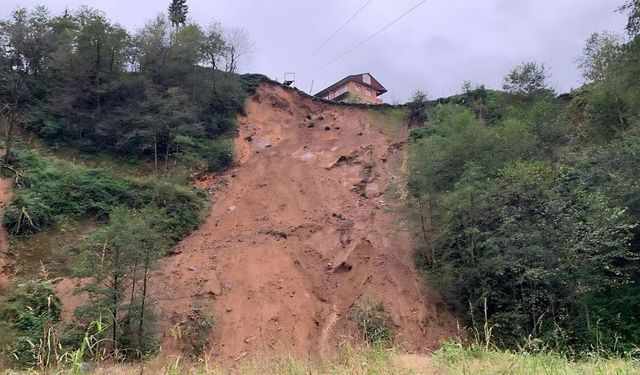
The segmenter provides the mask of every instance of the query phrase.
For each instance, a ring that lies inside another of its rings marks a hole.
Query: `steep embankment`
[[[152,280],[152,294],[161,311],[160,320],[166,349],[177,348],[170,332],[173,326],[210,314],[216,321],[208,346],[219,359],[237,358],[256,351],[273,350],[307,356],[334,348],[341,336],[354,333],[354,323],[348,319],[350,309],[359,298],[372,297],[382,302],[396,325],[396,342],[408,351],[425,351],[436,346],[446,337],[455,334],[455,323],[435,293],[423,290],[421,278],[413,265],[410,235],[385,195],[402,161],[406,129],[400,132],[399,139],[390,139],[373,125],[366,110],[313,102],[279,86],[263,85],[247,103],[246,116],[238,117],[239,135],[236,142],[237,166],[225,175],[200,181],[201,186],[215,191],[213,209],[203,226],[177,246],[172,257],[162,261]]]
[[[8,235],[4,226],[0,226],[0,296],[8,290],[10,283],[10,272],[7,258],[9,255],[9,248]],[[2,178],[0,181],[0,215],[1,217],[4,213],[5,208],[11,199],[12,180],[9,178]]]

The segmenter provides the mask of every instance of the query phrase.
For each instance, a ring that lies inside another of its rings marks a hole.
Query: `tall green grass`
[[[410,375],[415,374],[444,375],[478,374],[491,375],[497,374],[520,375],[556,374],[569,375],[631,375],[640,374],[640,362],[624,358],[604,359],[596,356],[586,360],[574,362],[553,354],[529,354],[487,350],[480,346],[466,347],[459,344],[449,343],[431,355],[405,354],[395,349],[387,349],[342,345],[335,354],[315,359],[302,359],[288,355],[264,354],[256,353],[247,357],[240,361],[231,361],[223,364],[205,359],[195,362],[189,362],[180,357],[168,356],[137,364],[122,364],[104,363],[96,365],[93,373],[97,375],[122,375],[146,373],[173,375],[225,375],[230,374],[262,375],[266,374],[313,375],[335,374],[376,375]],[[63,374],[74,373],[74,365],[65,364],[53,372]]]

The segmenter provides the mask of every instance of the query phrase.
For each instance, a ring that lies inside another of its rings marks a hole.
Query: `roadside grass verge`
[[[618,374],[623,375],[640,374],[640,361],[630,358],[614,357],[608,358],[595,354],[586,357],[580,360],[572,361],[563,356],[552,353],[539,353],[531,354],[524,352],[516,352],[497,350],[487,350],[477,344],[465,347],[457,343],[447,343],[433,355],[431,366],[435,373],[444,374],[510,374],[517,375],[552,374],[599,375]]]
[[[274,374],[305,375],[337,374],[376,375],[397,374],[401,375],[420,374],[452,375],[467,374],[487,374],[533,375],[542,374],[584,375],[633,375],[640,374],[640,362],[629,358],[605,358],[595,355],[587,359],[578,361],[570,361],[559,355],[545,353],[537,354],[517,353],[494,350],[487,350],[480,346],[466,347],[457,343],[448,343],[431,355],[417,355],[405,354],[396,349],[384,349],[378,346],[364,347],[355,347],[348,344],[341,344],[336,354],[319,359],[306,360],[287,355],[261,354],[250,355],[238,361],[231,360],[223,365],[204,358],[194,362],[175,356],[159,357],[145,362],[134,364],[112,364],[104,363],[96,365],[93,374],[100,375],[112,374],[119,375],[146,373],[173,375],[223,375],[242,374],[253,375]],[[66,368],[60,368],[51,373],[67,374]]]

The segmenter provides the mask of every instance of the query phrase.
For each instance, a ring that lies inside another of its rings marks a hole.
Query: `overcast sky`
[[[623,0],[429,0],[388,29],[348,55],[328,65],[324,65],[362,41],[422,0],[374,0],[338,35],[313,57],[313,51],[368,0],[189,0],[190,19],[204,25],[216,20],[226,26],[239,26],[247,29],[255,43],[255,54],[241,66],[244,72],[258,72],[282,81],[285,72],[295,72],[299,88],[309,92],[312,82],[314,93],[349,74],[371,72],[390,92],[384,96],[387,102],[405,101],[416,88],[427,91],[432,98],[457,93],[465,79],[495,88],[501,87],[502,78],[510,68],[523,61],[537,60],[546,63],[551,69],[553,85],[560,91],[567,91],[581,83],[574,61],[580,54],[585,40],[592,32],[606,30],[622,32],[626,17],[614,12]],[[0,16],[5,17],[18,6],[46,5],[55,13],[84,4],[103,10],[112,21],[116,21],[133,31],[167,8],[169,0],[0,0]]]

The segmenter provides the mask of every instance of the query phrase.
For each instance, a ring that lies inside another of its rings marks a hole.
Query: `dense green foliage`
[[[69,144],[85,152],[102,152],[124,157],[149,158],[155,160],[156,170],[174,168],[181,161],[201,169],[219,170],[231,162],[232,150],[228,142],[220,141],[232,135],[235,129],[235,114],[241,110],[250,88],[234,71],[239,62],[237,52],[248,39],[240,40],[225,37],[224,31],[216,24],[205,31],[197,24],[184,23],[185,2],[177,2],[171,21],[161,15],[133,35],[117,24],[110,22],[100,11],[84,7],[52,17],[45,8],[15,10],[11,18],[0,23],[0,38],[4,47],[0,51],[0,109],[11,127],[21,124],[51,144]],[[226,71],[217,71],[216,67],[224,63],[228,67]]]
[[[108,352],[115,358],[139,358],[155,350],[153,323],[153,300],[147,297],[147,282],[157,259],[165,255],[168,249],[196,228],[201,221],[207,201],[205,194],[185,185],[189,174],[200,171],[219,172],[232,163],[236,115],[243,110],[244,100],[265,77],[256,75],[240,76],[235,72],[253,46],[245,30],[213,24],[204,28],[187,20],[188,8],[185,0],[172,0],[167,17],[159,15],[134,34],[111,21],[100,11],[85,6],[53,16],[44,6],[31,10],[19,8],[0,24],[0,124],[6,125],[5,155],[1,173],[14,179],[13,195],[2,222],[10,233],[23,239],[37,232],[49,229],[56,231],[60,223],[97,222],[98,228],[72,245],[80,254],[75,265],[75,275],[86,279],[82,289],[90,299],[77,312],[79,326],[59,332],[60,325],[45,333],[42,314],[26,303],[0,303],[9,319],[0,329],[0,336],[12,331],[24,334],[34,346],[23,340],[6,353],[29,357],[37,363],[20,361],[20,365],[50,366],[49,360],[34,357],[38,341],[47,341],[49,355],[59,343],[81,349],[86,327],[97,321],[104,328],[90,334],[103,349],[102,356]],[[141,171],[152,167],[153,173],[136,179],[112,173],[102,168],[92,168],[55,156],[48,156],[14,147],[17,125],[38,136],[53,151],[59,146],[104,158],[142,164]],[[57,309],[46,324],[53,324],[59,318]],[[24,294],[22,288],[13,286],[12,293]],[[17,319],[32,319],[24,328]],[[48,279],[44,263],[42,279]]]
[[[31,281],[18,285],[7,297],[0,311],[2,339],[0,339],[2,350],[21,365],[35,365],[38,360],[38,350],[44,344],[43,340],[51,326],[60,320],[61,305],[60,300],[56,297],[51,284],[44,282]]]
[[[156,259],[162,256],[167,246],[173,243],[171,236],[160,229],[167,229],[164,222],[164,212],[156,207],[150,206],[142,210],[131,211],[125,207],[119,207],[114,210],[106,227],[94,233],[84,244],[81,259],[76,268],[76,276],[90,279],[81,289],[91,296],[89,303],[79,308],[76,314],[82,322],[88,323],[101,318],[109,328],[103,333],[110,349],[116,355],[123,355],[129,358],[140,358],[156,348],[152,322],[153,314],[147,291],[148,280]]]
[[[5,212],[4,224],[11,233],[16,234],[38,231],[65,220],[76,220],[92,218],[106,221],[111,211],[118,206],[125,206],[138,209],[152,205],[162,212],[162,220],[158,222],[158,232],[169,233],[172,241],[176,241],[192,231],[200,222],[204,196],[192,189],[157,180],[134,180],[116,177],[102,170],[92,169],[77,165],[52,157],[42,157],[33,152],[20,151],[15,153],[13,163],[16,169],[16,182],[12,199]]]
[[[638,300],[640,293],[640,168],[640,99],[637,82],[640,53],[640,37],[623,45],[610,45],[617,39],[609,38],[603,43],[588,42],[583,67],[592,81],[580,91],[558,98],[553,97],[546,88],[544,69],[535,64],[522,64],[506,77],[507,93],[491,92],[480,86],[472,89],[468,83],[463,94],[423,111],[426,122],[411,131],[412,153],[409,191],[416,220],[419,262],[455,309],[467,322],[479,339],[510,348],[526,345],[573,353],[601,350],[608,353],[635,352],[640,339],[640,318]]]
[[[106,223],[104,227],[92,232],[88,239],[78,245],[82,253],[76,267],[76,275],[90,280],[82,288],[90,297],[89,302],[78,310],[78,326],[67,331],[61,339],[65,345],[73,347],[81,344],[84,327],[99,319],[109,327],[98,339],[113,351],[114,355],[137,359],[155,349],[152,304],[147,298],[147,282],[156,260],[165,255],[168,249],[195,229],[201,221],[206,201],[204,194],[194,189],[153,178],[135,180],[117,177],[103,170],[87,168],[53,157],[42,157],[34,152],[18,151],[13,154],[11,170],[15,177],[13,198],[6,209],[4,223],[13,234],[29,234],[64,221],[94,219]],[[4,309],[20,320],[0,328],[3,334],[17,330],[24,333],[26,338],[9,347],[9,352],[33,361],[36,349],[27,341],[58,340],[42,330],[43,318],[39,310],[21,303],[6,304]],[[59,317],[59,303],[51,290],[50,302],[56,310],[48,324],[52,324]],[[24,295],[23,287],[17,287],[12,294]],[[18,364],[25,365],[32,362],[20,360]],[[40,357],[38,365],[44,365]]]

